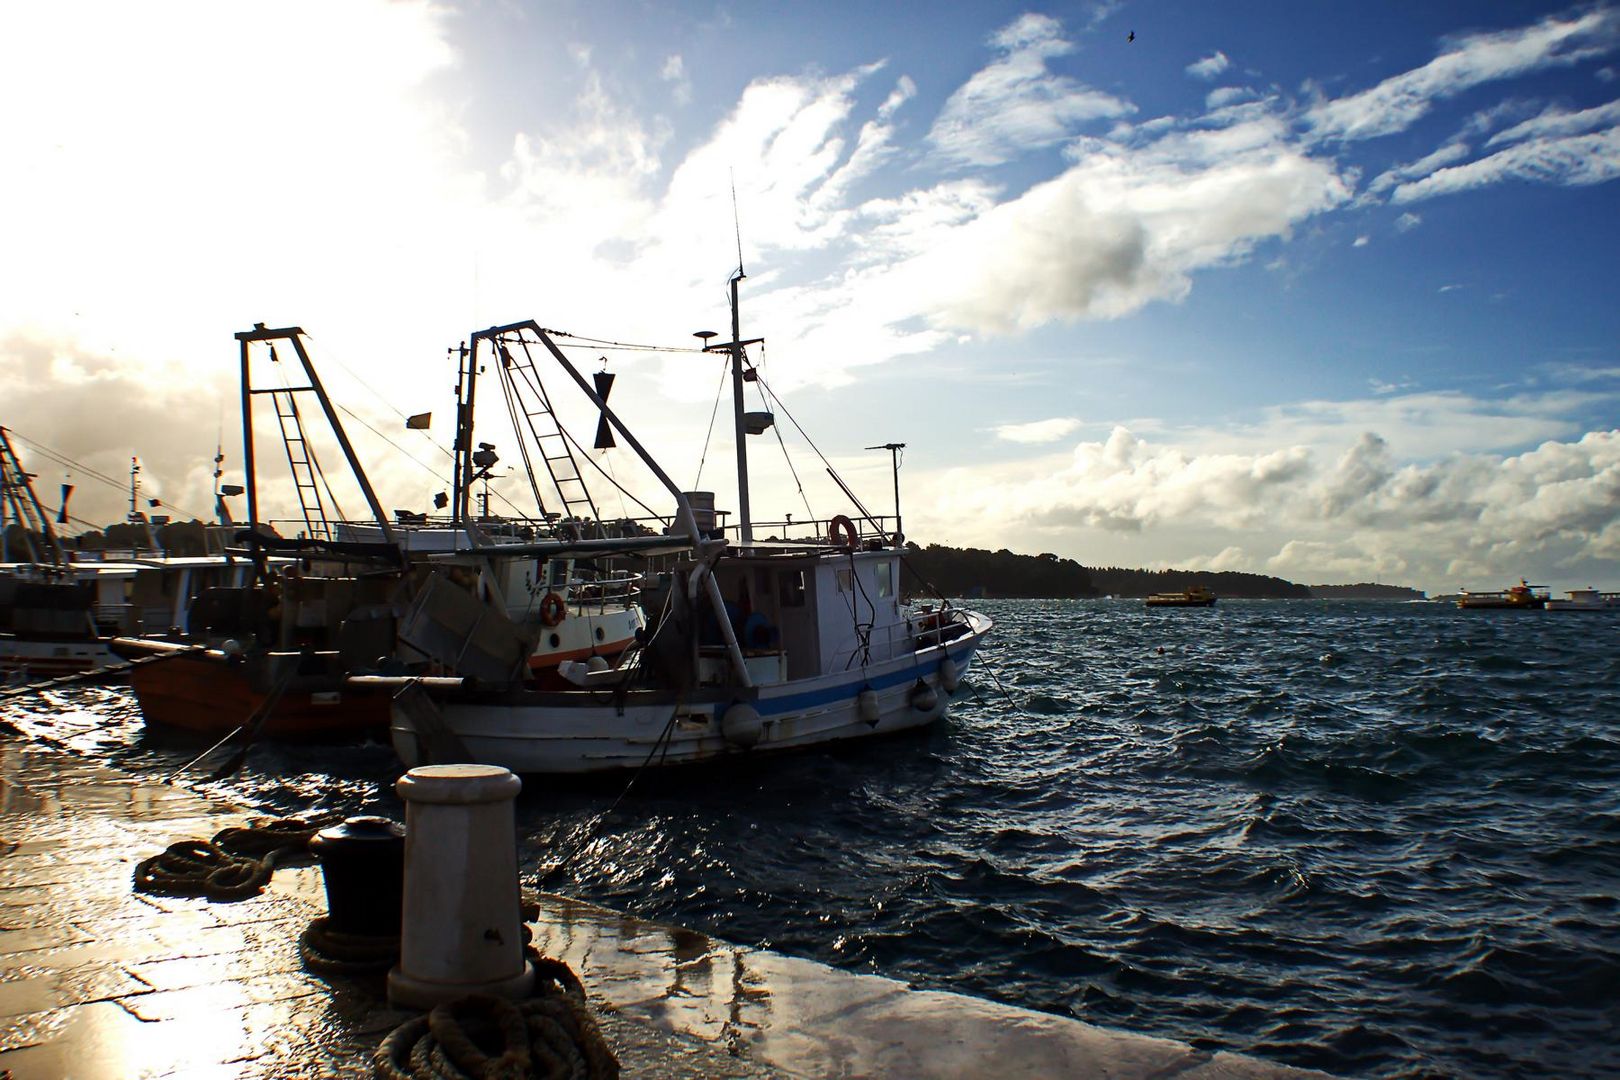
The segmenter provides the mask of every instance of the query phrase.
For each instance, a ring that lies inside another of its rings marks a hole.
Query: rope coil
[[[134,871],[134,890],[155,895],[202,897],[217,901],[237,901],[263,892],[277,864],[306,850],[310,839],[336,818],[257,819],[251,826],[227,828],[216,834],[211,841],[188,839],[171,844],[165,851],[141,861]]]
[[[401,938],[397,935],[362,935],[333,930],[326,916],[314,918],[301,934],[299,940],[299,955],[305,969],[316,973],[352,976],[379,974],[388,971],[399,959]]]
[[[490,994],[473,994],[435,1007],[431,1012],[400,1025],[384,1039],[373,1056],[373,1075],[379,1080],[516,1080],[528,1077],[576,1080],[618,1080],[619,1065],[589,1010],[582,984],[565,962],[540,956],[531,948],[525,951],[537,974],[534,995],[517,1003]]]

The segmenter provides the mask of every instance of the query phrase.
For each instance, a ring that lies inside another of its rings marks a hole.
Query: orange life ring
[[[858,545],[858,534],[854,525],[850,518],[844,515],[837,515],[829,521],[829,540],[835,546],[852,549]],[[840,540],[840,532],[847,538]]]
[[[555,627],[563,621],[566,615],[566,604],[562,597],[555,592],[548,592],[542,600],[539,606],[539,614],[542,624],[547,627]]]

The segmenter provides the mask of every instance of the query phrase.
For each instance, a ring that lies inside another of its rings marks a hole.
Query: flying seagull
[[[1133,30],[1129,32],[1127,39],[1128,42],[1134,42],[1136,36]]]

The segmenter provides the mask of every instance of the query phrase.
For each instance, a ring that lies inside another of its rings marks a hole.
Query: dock
[[[181,838],[204,838],[253,816],[238,806],[98,765],[59,748],[0,736],[0,1077],[11,1079],[371,1077],[371,1055],[384,1036],[411,1015],[386,1006],[381,981],[309,974],[299,961],[298,936],[326,907],[318,867],[280,867],[263,895],[232,903],[142,895],[131,889],[135,864]],[[539,952],[565,961],[578,973],[625,1076],[665,1080],[877,1077],[1108,1078],[1112,1080],[1287,1080],[1325,1075],[947,992],[917,990],[895,980],[851,972],[646,921],[560,896],[543,895],[533,930]]]

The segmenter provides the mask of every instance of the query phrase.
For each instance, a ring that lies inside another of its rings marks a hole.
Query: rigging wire
[[[523,438],[518,420],[519,404],[516,399],[516,389],[509,374],[512,367],[502,362],[500,384],[510,420],[539,516],[543,520],[547,513],[539,488],[538,478],[534,470],[527,440]],[[538,447],[539,435],[533,429],[532,415],[524,411],[530,431]],[[563,511],[567,510],[566,499],[562,504]],[[503,346],[497,342],[498,355]],[[546,406],[549,412],[549,401]]]
[[[115,479],[48,447],[8,426],[7,432],[29,447],[31,453],[76,472],[81,473],[122,492],[127,492],[129,481]],[[156,504],[197,520],[204,520],[192,510],[158,499]],[[99,529],[98,525],[70,515],[70,520],[87,527]],[[60,514],[60,507],[54,507],[54,511]]]
[[[350,376],[352,380],[379,402],[402,419],[409,421],[409,416],[401,410],[361,377],[354,369],[345,364],[335,351],[323,349],[323,362],[329,360]],[[453,452],[439,443],[424,429],[413,429],[421,432],[424,439],[448,458],[454,459]],[[304,337],[313,343],[316,338],[306,332]]]
[[[542,880],[556,874],[571,860],[577,856],[594,837],[594,832],[620,804],[661,751],[667,755],[668,745],[681,709],[685,703],[677,695],[674,710],[646,756],[615,799],[606,809],[594,817],[585,828],[584,835],[577,840],[569,851],[542,871],[540,876]],[[664,608],[660,614],[657,627],[652,636],[640,649],[644,656],[671,620],[674,594],[672,590],[666,594]]]
[[[721,377],[711,415],[696,475],[692,487],[694,491],[700,488],[701,478],[712,436],[720,402],[723,398],[726,378],[728,371],[726,365],[721,366]]]
[[[807,494],[787,449],[779,425],[772,424],[772,430],[778,440],[786,464],[795,482],[798,493],[809,518],[812,522],[816,520],[816,516],[808,500]],[[773,395],[768,396],[768,389],[764,386],[763,377],[758,374],[759,367],[763,365],[763,355],[760,365],[756,365],[756,388],[762,403],[769,409]]]
[[[345,405],[337,404],[335,406],[353,420],[401,454],[407,459],[443,483],[451,483],[447,477],[435,471],[434,467],[421,461]],[[436,443],[432,443],[436,448],[443,449]]]

